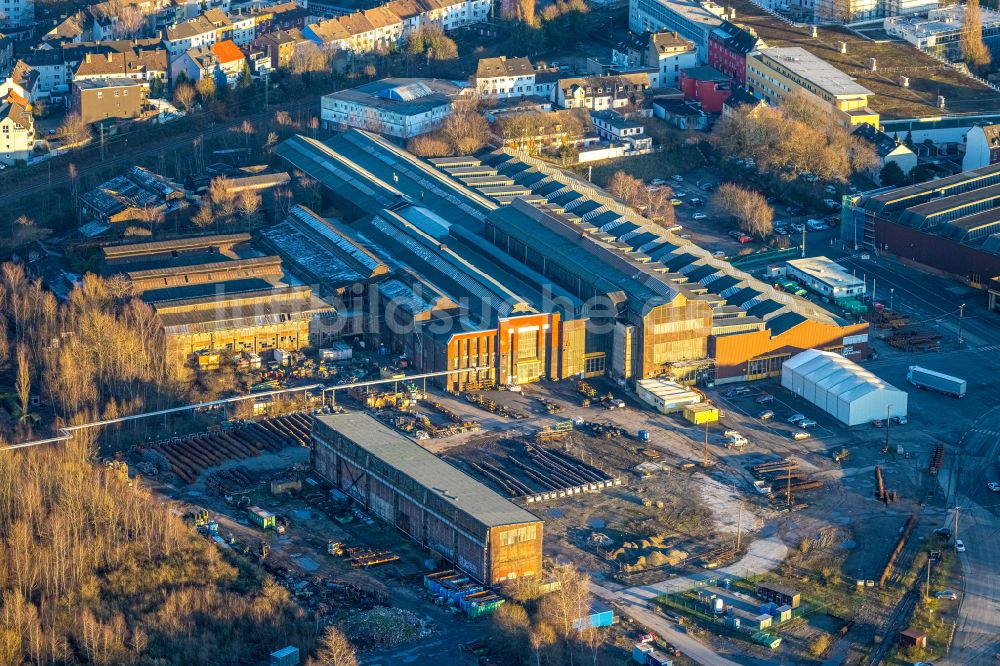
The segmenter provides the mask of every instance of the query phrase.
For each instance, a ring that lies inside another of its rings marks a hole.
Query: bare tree
[[[71,145],[82,143],[91,138],[91,131],[89,125],[84,123],[80,114],[75,112],[66,115],[62,124],[58,132],[65,138],[67,143]]]
[[[252,225],[262,202],[261,197],[255,190],[244,189],[237,194],[235,205],[239,213],[247,223],[248,227]]]
[[[139,7],[133,4],[127,4],[120,11],[117,18],[116,30],[119,36],[126,38],[135,38],[147,26],[147,19],[145,15]]]
[[[208,203],[203,203],[192,218],[192,223],[196,226],[202,228],[209,226],[214,220],[214,218],[211,207]]]
[[[216,90],[215,79],[211,76],[206,76],[200,79],[199,79],[196,85],[196,89],[203,102],[209,102],[214,98]]]
[[[607,186],[608,191],[625,202],[633,205],[638,199],[641,191],[645,189],[644,182],[622,170],[620,170],[614,173]]]
[[[29,405],[31,386],[31,369],[28,350],[25,344],[19,344],[17,350],[17,365],[16,388],[22,411],[22,418],[27,417]]]
[[[216,215],[226,219],[230,218],[236,211],[236,197],[231,188],[231,181],[227,178],[221,176],[215,178],[210,182],[209,191],[209,195]]]
[[[438,157],[454,155],[454,151],[448,141],[439,135],[435,134],[425,134],[410,139],[407,143],[407,150],[416,155],[422,157]]]
[[[963,57],[967,65],[974,71],[980,71],[991,63],[991,55],[983,40],[983,31],[980,6],[979,0],[967,0],[965,6],[960,41]]]
[[[354,648],[344,634],[332,625],[326,628],[320,640],[320,645],[316,654],[316,662],[321,666],[357,666],[358,662]]]
[[[189,110],[192,106],[196,96],[197,92],[193,86],[189,83],[184,82],[176,86],[173,97],[175,104],[181,107],[185,110]]]
[[[733,216],[739,220],[741,228],[751,234],[764,238],[771,233],[773,222],[773,210],[762,194],[742,187],[733,183],[726,183],[719,186],[712,201],[713,208],[719,212]]]
[[[447,117],[441,128],[441,134],[452,146],[458,154],[470,154],[476,152],[487,143],[489,135],[489,127],[487,121],[476,109],[467,106],[460,108]]]
[[[589,590],[590,578],[571,564],[555,566],[550,573],[552,578],[559,583],[558,588],[541,599],[536,616],[537,621],[551,626],[556,636],[564,641],[571,665],[574,661],[572,647],[578,629],[575,624],[578,619],[588,617],[591,601],[591,596]]]

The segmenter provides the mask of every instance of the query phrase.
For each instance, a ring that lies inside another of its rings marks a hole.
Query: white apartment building
[[[218,29],[212,22],[203,16],[199,16],[167,28],[164,43],[172,60],[178,57],[190,49],[213,45],[217,40]]]
[[[8,92],[0,106],[0,162],[9,165],[13,164],[18,160],[27,160],[31,155],[34,144],[34,128],[31,104],[16,93]]]
[[[475,78],[476,91],[480,96],[500,99],[518,98],[534,94],[535,88],[535,72],[532,64],[527,57],[513,58],[497,57],[480,59]]]
[[[0,29],[7,29],[20,28],[32,25],[35,19],[35,9],[34,0],[3,0],[0,3]]]
[[[383,79],[354,88],[337,91],[321,97],[321,121],[326,129],[358,128],[405,139],[437,129],[452,111],[454,99],[462,94],[465,89],[443,80],[431,79]]]

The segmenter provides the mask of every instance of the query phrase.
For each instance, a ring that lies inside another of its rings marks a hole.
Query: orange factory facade
[[[813,348],[840,353],[856,362],[865,359],[869,353],[869,324],[865,322],[841,326],[836,324],[807,320],[789,330],[775,335],[771,330],[765,329],[710,337],[708,346],[709,354],[714,361],[716,381],[753,380],[780,376],[781,364],[790,357],[802,351]]]

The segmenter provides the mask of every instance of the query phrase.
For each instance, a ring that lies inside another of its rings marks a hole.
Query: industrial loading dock
[[[318,474],[366,507],[370,512],[395,526],[422,545],[440,554],[466,573],[482,583],[495,584],[507,579],[537,575],[541,572],[543,524],[540,519],[434,455],[415,442],[367,415],[349,413],[316,417],[313,430],[313,465]]]
[[[781,385],[796,395],[809,401],[849,426],[869,423],[875,420],[906,416],[908,395],[850,360],[836,353],[817,350],[807,350],[796,355],[783,364]]]

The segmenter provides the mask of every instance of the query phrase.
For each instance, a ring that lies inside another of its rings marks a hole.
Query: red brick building
[[[732,92],[732,83],[729,76],[709,66],[702,66],[682,71],[680,81],[680,87],[685,99],[700,102],[703,111],[710,113],[721,113],[724,105]]]
[[[756,35],[750,30],[727,21],[709,33],[708,42],[707,62],[712,67],[728,75],[733,80],[745,86],[746,80],[746,62],[748,54],[757,49],[759,40]]]

